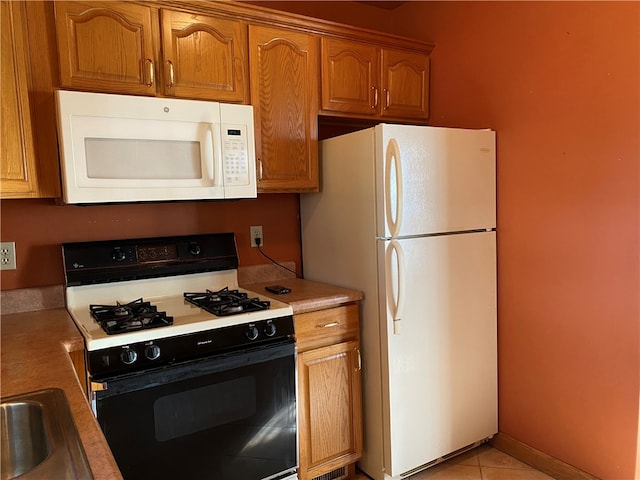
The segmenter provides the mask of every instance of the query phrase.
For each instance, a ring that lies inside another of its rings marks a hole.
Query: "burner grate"
[[[250,298],[246,293],[235,290],[230,290],[226,287],[215,292],[207,289],[206,292],[188,292],[184,293],[185,300],[202,309],[217,316],[225,316],[243,313],[265,310],[270,308],[270,301],[261,301],[258,297]]]
[[[93,304],[89,306],[92,317],[97,321],[108,335],[130,332],[145,329],[157,328],[173,324],[173,317],[166,315],[166,312],[158,312],[157,307],[141,298],[125,304],[118,302],[114,305],[97,305]]]

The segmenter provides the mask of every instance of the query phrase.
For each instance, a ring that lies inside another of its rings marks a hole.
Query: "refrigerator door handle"
[[[400,325],[404,304],[404,295],[405,291],[404,284],[404,253],[400,244],[397,240],[391,240],[386,253],[386,272],[387,300],[392,318],[393,324],[393,334],[396,335],[400,333]],[[392,264],[394,251],[395,253],[397,269],[397,280],[395,292],[391,281]]]
[[[402,174],[400,150],[396,139],[391,138],[387,145],[385,161],[385,192],[386,197],[385,201],[386,219],[392,238],[398,237],[402,221],[403,205]],[[392,192],[395,192],[395,213],[392,209]],[[395,185],[392,191],[392,172],[395,172]]]

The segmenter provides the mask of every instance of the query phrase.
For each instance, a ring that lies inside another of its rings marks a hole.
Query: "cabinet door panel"
[[[322,110],[376,115],[378,111],[379,99],[379,51],[377,47],[344,40],[322,37]]]
[[[245,86],[247,57],[246,46],[246,35],[243,22],[234,20],[223,19],[166,10],[161,10],[163,34],[163,59],[164,65],[163,88],[166,95],[246,103],[248,99]]]
[[[151,12],[148,7],[138,5],[112,2],[99,2],[56,2],[56,22],[60,62],[61,83],[63,87],[99,90],[115,93],[125,93],[155,95],[155,61],[154,57]]]
[[[249,26],[251,96],[255,118],[258,159],[258,190],[262,192],[271,191],[318,191],[317,130],[318,96],[318,49],[316,36],[271,27]]]
[[[362,449],[361,418],[361,386],[358,341],[351,341],[303,352],[298,356],[299,396],[300,458],[300,480],[314,478],[354,462],[360,457]]]
[[[0,145],[2,158],[0,164],[1,193],[2,198],[36,197],[37,181],[35,174],[35,153],[28,92],[29,78],[28,71],[27,44],[24,28],[26,21],[23,2],[1,1],[1,8],[1,90],[2,112]]]
[[[383,87],[384,93],[382,116],[427,119],[428,114],[429,59],[427,55],[390,49],[383,49],[382,56]]]

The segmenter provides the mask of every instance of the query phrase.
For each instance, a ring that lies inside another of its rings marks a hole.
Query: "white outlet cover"
[[[16,268],[15,242],[0,242],[0,270],[15,270]]]

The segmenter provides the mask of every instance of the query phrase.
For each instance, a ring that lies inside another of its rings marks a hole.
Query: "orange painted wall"
[[[499,431],[604,479],[631,480],[636,473],[640,387],[639,229],[640,87],[640,2],[409,2],[395,11],[407,34],[433,41],[431,122],[437,126],[490,127],[497,130],[498,172],[499,386]]]
[[[301,262],[298,194],[267,194],[254,199],[216,202],[193,202],[91,206],[56,205],[53,200],[3,200],[1,204],[1,241],[16,241],[17,271],[2,271],[2,290],[64,284],[61,251],[61,244],[65,242],[148,237],[235,231],[241,265],[255,265],[269,262],[250,246],[249,229],[250,225],[263,225],[264,251],[276,260],[287,261],[293,260],[299,268]]]

